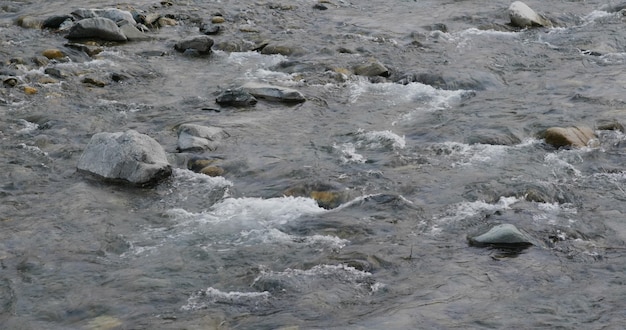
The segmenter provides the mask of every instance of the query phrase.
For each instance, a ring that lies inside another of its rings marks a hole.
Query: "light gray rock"
[[[131,183],[141,185],[154,183],[171,175],[172,169],[168,162],[165,152],[159,143],[150,137],[132,130],[124,132],[109,133],[105,132],[94,134],[80,158],[77,167],[79,171],[86,172],[106,179],[127,181]]]
[[[229,134],[222,129],[217,127],[209,127],[193,124],[181,124],[178,130],[178,150],[182,152],[185,151],[191,151],[216,150],[222,139],[229,137]]]
[[[523,28],[536,27],[552,27],[552,23],[544,17],[538,14],[524,3],[520,1],[515,1],[508,8],[510,20],[512,25]]]
[[[148,35],[142,32],[133,25],[129,24],[124,24],[120,26],[120,30],[126,37],[129,41],[146,41],[151,39],[152,38]]]
[[[137,23],[133,17],[132,13],[122,10],[116,8],[94,9],[78,8],[71,13],[80,20],[90,18],[94,18],[98,17],[107,18],[113,21],[117,24],[123,24],[127,23],[132,25],[136,25]]]
[[[107,18],[96,17],[81,20],[72,26],[67,37],[69,39],[73,39],[96,38],[108,41],[127,41],[126,37],[115,22]]]
[[[249,82],[242,86],[243,90],[253,95],[254,97],[268,100],[277,101],[288,103],[299,103],[307,101],[303,94],[298,91],[294,89],[284,87],[265,84],[259,83]]]
[[[502,224],[495,226],[485,233],[474,237],[468,237],[470,245],[479,246],[486,246],[519,247],[528,246],[532,245],[530,238],[520,231],[512,224]]]

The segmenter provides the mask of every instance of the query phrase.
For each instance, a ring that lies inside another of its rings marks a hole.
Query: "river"
[[[602,1],[525,2],[557,23],[553,28],[508,29],[508,1],[345,1],[137,1],[133,3],[29,0],[0,2],[0,163],[0,329],[382,329],[621,328],[626,307],[626,169],[626,134],[617,128],[626,123],[626,53],[625,16]],[[76,163],[92,135],[101,132],[121,132],[131,129],[149,135],[163,146],[174,168],[172,177],[151,188],[109,183],[76,172]],[[151,40],[90,45],[102,51],[93,57],[66,45],[65,32],[19,27],[17,20],[69,14],[77,8],[111,8],[161,14],[177,24],[150,29]],[[300,91],[308,100],[295,105],[261,100],[251,107],[225,107],[214,102],[219,92],[253,81],[288,87]],[[532,237],[534,245],[521,251],[469,246],[467,237],[498,223],[511,223]],[[186,123],[220,127],[229,134],[215,150],[197,154],[177,152],[177,126]],[[600,143],[593,147],[557,149],[545,143],[541,132],[550,127],[576,125],[592,127]],[[224,18],[210,56],[175,52],[174,43],[188,35],[199,35],[199,26],[214,17]],[[184,161],[192,156],[213,157],[224,174],[213,177],[187,170]],[[389,76],[370,78],[353,74],[354,66],[374,59],[389,69]],[[267,42],[294,50],[287,54],[263,54],[252,49]],[[67,56],[37,64],[32,59],[48,48],[60,49]],[[331,192],[331,205],[321,205],[313,196],[318,192]],[[86,76],[105,82],[104,88],[83,82]],[[50,68],[60,69],[63,75],[51,75]]]

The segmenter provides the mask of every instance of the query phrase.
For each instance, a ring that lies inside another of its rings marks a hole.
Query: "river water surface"
[[[328,10],[315,9],[316,1],[137,1],[132,4],[95,1],[29,1],[0,2],[0,77],[17,79],[17,86],[0,88],[0,329],[375,329],[560,328],[621,329],[626,308],[626,137],[621,130],[604,130],[606,123],[625,124],[626,18],[606,1],[533,1],[526,4],[558,23],[556,27],[517,31],[506,29],[509,1],[333,1],[322,3]],[[171,178],[153,187],[140,188],[101,182],[76,172],[77,161],[93,133],[135,130],[155,138],[166,150],[175,169]],[[21,16],[40,18],[68,13],[80,7],[132,9],[172,16],[179,24],[149,31],[154,40],[100,45],[104,50],[94,58],[67,47],[63,32],[23,28],[14,23]],[[221,127],[230,134],[216,150],[203,153],[226,171],[220,177],[211,177],[188,170],[176,148],[176,127],[184,123]],[[253,81],[299,89],[308,101],[295,105],[263,101],[250,108],[222,108],[214,102],[219,91]],[[535,245],[520,252],[468,246],[466,236],[498,223],[510,223],[531,235]],[[175,41],[198,33],[199,24],[218,14],[226,19],[214,41],[240,44],[240,53],[216,49],[209,57],[174,52]],[[586,125],[596,131],[599,147],[557,150],[544,142],[540,133],[550,126]],[[391,77],[370,79],[351,74],[351,67],[374,58],[390,69]],[[290,55],[266,55],[250,50],[265,40],[299,50]],[[31,59],[47,48],[61,49],[69,56],[36,66]],[[333,207],[321,208],[308,192],[329,189],[338,199]],[[105,80],[108,84],[102,88],[80,82],[87,76]],[[68,73],[65,77],[49,77],[45,70],[53,67]],[[409,79],[423,73],[439,80]],[[23,86],[36,87],[37,94],[25,94]],[[125,79],[111,82],[112,73]]]

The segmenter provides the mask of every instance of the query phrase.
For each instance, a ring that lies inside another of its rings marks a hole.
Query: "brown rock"
[[[59,59],[65,57],[65,55],[61,50],[57,49],[47,49],[42,52],[42,55],[49,59]]]
[[[200,173],[213,177],[219,176],[223,175],[225,171],[221,167],[213,166],[206,166],[208,167],[204,167],[200,172]]]
[[[214,16],[213,18],[212,16],[211,22],[214,24],[220,24],[225,22],[225,21],[224,17],[220,16]]]
[[[36,88],[28,86],[25,86],[24,89],[24,93],[28,95],[33,95],[38,93],[38,90]]]
[[[103,81],[91,77],[87,77],[82,80],[83,83],[88,84],[99,87],[103,87],[107,85],[107,83]]]
[[[584,147],[588,146],[590,141],[596,137],[592,129],[584,126],[576,126],[572,127],[552,127],[547,129],[544,136],[546,143],[547,143],[556,147],[563,147],[567,146],[576,147]]]

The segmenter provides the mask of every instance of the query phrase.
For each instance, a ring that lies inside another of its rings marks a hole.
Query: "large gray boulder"
[[[221,128],[215,127],[209,127],[193,124],[181,124],[178,130],[178,151],[195,151],[216,150],[220,142],[224,138],[229,137],[229,134]]]
[[[115,22],[110,19],[101,17],[96,17],[84,19],[79,21],[71,27],[67,36],[68,39],[76,39],[95,38],[107,41],[127,41],[127,37],[123,33]]]
[[[150,137],[132,130],[124,132],[109,133],[105,132],[94,134],[80,158],[77,166],[78,170],[111,180],[119,180],[141,185],[153,183],[170,176],[172,171],[165,152],[159,143]]]
[[[524,3],[520,1],[515,1],[508,8],[510,20],[512,25],[523,28],[538,27],[552,27],[552,23],[544,17],[538,14]]]

